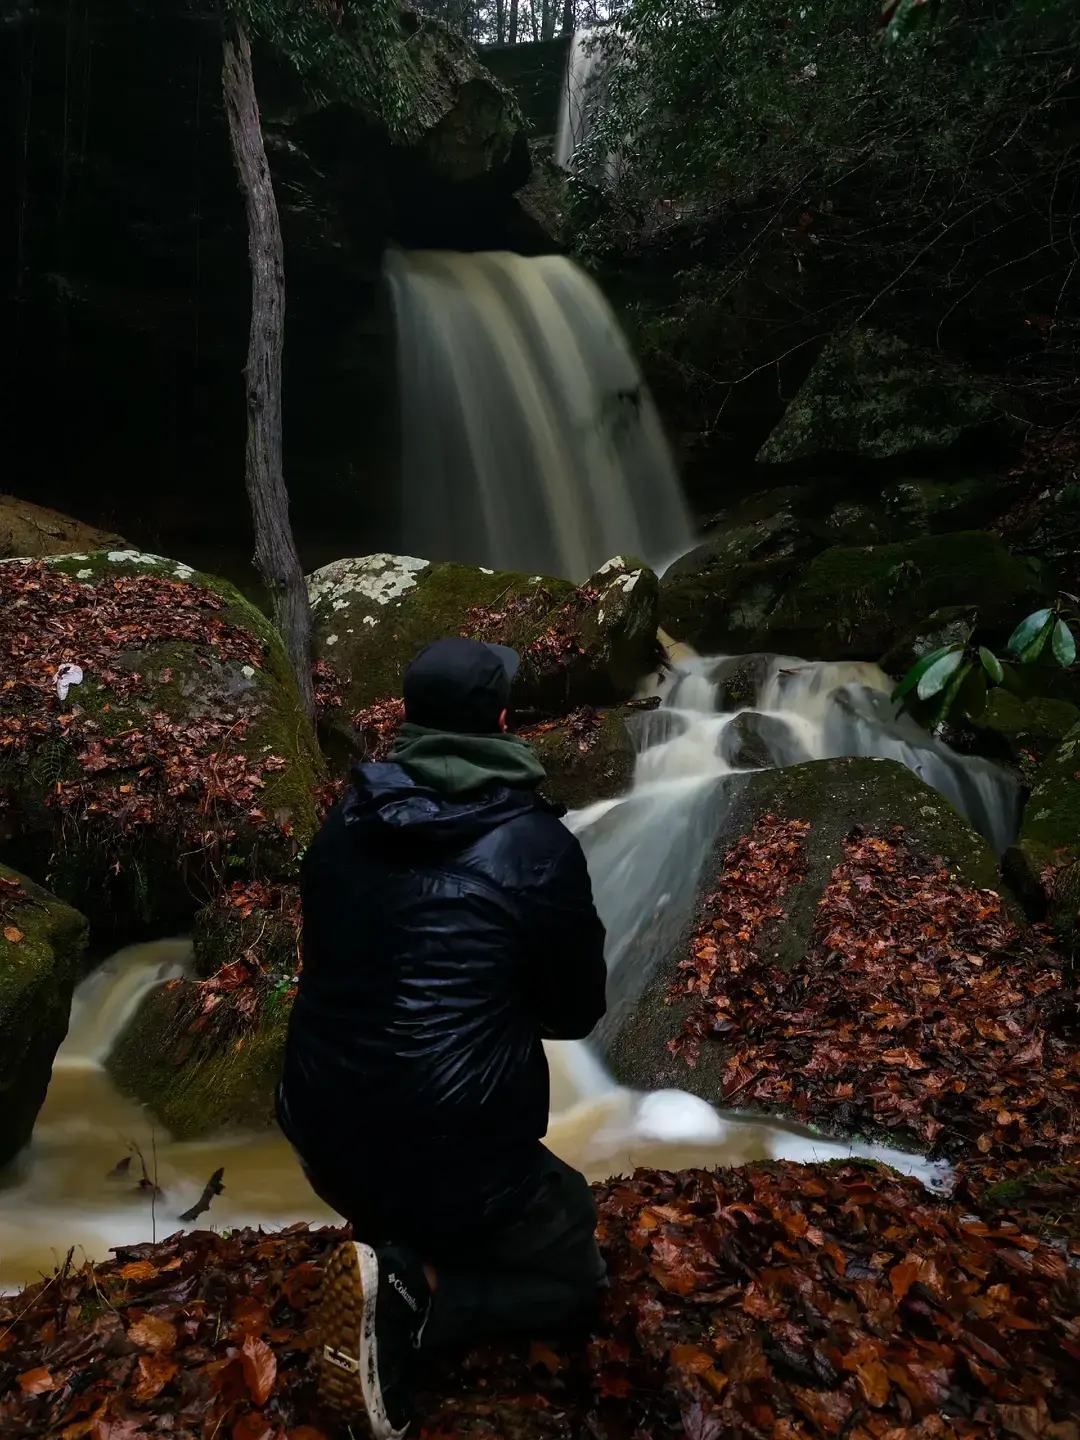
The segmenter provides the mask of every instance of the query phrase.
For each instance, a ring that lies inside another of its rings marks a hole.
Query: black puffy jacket
[[[360,766],[347,799],[332,812],[303,860],[304,963],[291,1020],[278,1114],[301,1155],[326,1154],[352,1130],[381,1155],[407,1144],[416,1152],[535,1143],[547,1131],[549,1076],[541,1038],[577,1039],[587,1035],[605,1012],[604,930],[595,910],[584,853],[553,807],[530,790],[499,787],[456,801],[417,784],[395,763]]]

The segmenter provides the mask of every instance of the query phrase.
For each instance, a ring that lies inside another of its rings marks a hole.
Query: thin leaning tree
[[[282,414],[282,364],[286,299],[284,251],[279,214],[264,140],[248,33],[259,34],[296,69],[314,101],[344,100],[379,116],[392,132],[406,138],[415,109],[417,85],[397,0],[228,0],[223,16],[223,92],[233,156],[246,207],[252,299],[246,370],[247,436],[244,474],[254,523],[257,567],[271,597],[273,617],[285,642],[304,708],[314,721],[315,705],[311,668],[312,617],[303,570],[293,537],[283,465]]]
[[[246,206],[251,284],[251,314],[246,369],[247,436],[244,473],[254,524],[256,565],[271,597],[273,617],[284,640],[305,711],[314,721],[315,707],[311,660],[312,617],[305,579],[291,527],[288,496],[283,469],[282,410],[282,360],[284,341],[285,295],[284,253],[279,214],[263,138],[248,36],[241,22],[234,17],[227,18],[223,48],[223,90],[233,155]]]

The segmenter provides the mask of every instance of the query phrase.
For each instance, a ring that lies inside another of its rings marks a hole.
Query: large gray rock
[[[443,637],[462,635],[509,644],[523,656],[514,694],[514,707],[562,716],[583,705],[610,705],[626,701],[655,662],[658,597],[657,577],[638,562],[620,557],[608,562],[581,588],[558,579],[487,570],[448,562],[431,564],[419,558],[380,554],[335,562],[308,577],[314,617],[314,651],[340,682],[344,704],[326,712],[325,722],[345,744],[352,741],[355,717],[372,705],[400,695],[405,667],[421,647]]]
[[[782,769],[764,770],[726,782],[716,806],[716,841],[702,869],[696,904],[677,943],[662,955],[652,973],[647,975],[648,953],[632,954],[622,963],[638,976],[636,986],[623,988],[619,1003],[601,1027],[600,1040],[608,1064],[619,1081],[644,1091],[675,1086],[717,1103],[725,1053],[722,1044],[703,1045],[696,1067],[670,1053],[669,1042],[679,1035],[693,1002],[680,998],[668,1004],[672,985],[729,847],[765,815],[810,822],[805,844],[806,872],[802,883],[791,886],[782,902],[784,913],[766,926],[766,942],[778,967],[788,970],[797,965],[809,945],[820,900],[843,853],[844,841],[857,826],[878,834],[902,825],[907,843],[924,858],[940,858],[962,881],[981,888],[1000,890],[999,870],[990,847],[938,793],[897,762],[849,758],[811,762]]]
[[[912,452],[944,449],[1001,418],[1001,412],[986,392],[955,368],[890,336],[871,329],[855,328],[831,338],[759,454],[762,463],[785,463],[838,454],[881,459]]]
[[[73,987],[87,943],[88,929],[86,918],[22,876],[0,864],[0,1152],[0,1167],[6,1165],[29,1140],[48,1087],[54,1057],[67,1032]]]

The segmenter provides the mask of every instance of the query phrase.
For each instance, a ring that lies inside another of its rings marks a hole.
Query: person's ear
[[[502,733],[506,733],[508,729],[508,713],[506,709],[504,709],[499,716],[499,728]]]

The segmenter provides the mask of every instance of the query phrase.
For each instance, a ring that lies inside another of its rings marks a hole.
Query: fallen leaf
[[[47,1368],[41,1367],[27,1371],[19,1376],[19,1386],[23,1393],[29,1395],[36,1395],[49,1392],[57,1388],[57,1383]]]
[[[13,944],[19,944],[24,938],[24,933],[17,927],[13,925],[4,926],[3,935],[6,941]]]
[[[158,1356],[141,1355],[138,1361],[138,1379],[134,1392],[135,1398],[144,1403],[154,1399],[160,1392],[177,1374],[178,1366],[174,1361]]]
[[[255,1404],[260,1407],[264,1405],[273,1389],[277,1373],[277,1362],[273,1350],[257,1335],[247,1335],[242,1348],[244,1378]]]
[[[139,1347],[153,1352],[174,1350],[178,1336],[177,1328],[171,1323],[157,1316],[145,1315],[128,1329],[128,1337],[132,1343]]]

